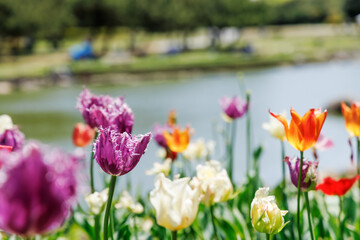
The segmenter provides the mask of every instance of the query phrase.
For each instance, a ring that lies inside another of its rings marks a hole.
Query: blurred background
[[[360,100],[360,0],[114,0],[0,0],[0,114],[9,114],[29,139],[36,139],[70,150],[74,149],[71,140],[72,129],[75,123],[83,120],[74,106],[84,84],[95,94],[109,94],[113,96],[123,96],[135,113],[134,133],[150,132],[155,122],[164,123],[170,110],[177,110],[179,123],[183,125],[189,124],[195,129],[194,140],[201,137],[218,142],[214,158],[221,158],[223,154],[223,143],[218,131],[224,126],[220,114],[219,99],[224,96],[239,95],[243,97],[248,89],[252,92],[251,107],[253,146],[264,145],[264,153],[261,158],[261,174],[268,186],[280,182],[280,146],[260,125],[269,119],[268,109],[278,113],[293,107],[302,115],[311,107],[328,107],[330,114],[324,125],[324,134],[335,142],[334,148],[321,154],[319,169],[325,172],[343,172],[352,168],[349,158],[350,154],[343,118],[339,115],[338,102]],[[245,120],[240,120],[238,130],[235,169],[239,173],[234,179],[239,182],[245,179]],[[153,162],[160,160],[156,157],[157,146],[152,142],[142,162],[129,176],[140,184],[144,180],[134,177],[152,167]],[[288,155],[298,154],[287,144]],[[152,181],[146,181],[147,187],[152,188]]]

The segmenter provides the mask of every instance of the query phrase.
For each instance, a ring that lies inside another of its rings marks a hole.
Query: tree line
[[[161,32],[180,31],[184,32],[184,36],[195,29],[202,27],[214,27],[221,28],[230,26],[240,28],[246,26],[257,26],[287,24],[333,22],[341,22],[351,20],[360,12],[360,0],[354,0],[238,0],[51,0],[10,0],[0,0],[0,38],[5,39],[16,39],[20,37],[27,37],[30,42],[39,38],[49,40],[56,49],[60,40],[64,38],[65,30],[70,27],[83,27],[89,30],[89,34],[93,35],[103,31],[110,32],[116,27],[127,27],[132,32],[143,30],[149,32]]]

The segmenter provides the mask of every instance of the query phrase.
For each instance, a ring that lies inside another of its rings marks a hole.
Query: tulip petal
[[[358,175],[353,178],[343,178],[339,180],[335,180],[330,177],[325,178],[323,182],[323,183],[317,185],[316,190],[321,190],[324,194],[329,195],[333,195],[342,196],[346,194],[357,180],[360,179],[360,175]]]
[[[275,118],[283,124],[285,132],[286,137],[288,137],[288,125],[287,121],[285,117],[281,115],[277,115],[273,113],[269,110],[269,113]]]

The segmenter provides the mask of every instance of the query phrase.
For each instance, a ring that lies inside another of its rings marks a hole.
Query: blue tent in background
[[[70,57],[74,60],[87,59],[93,58],[95,57],[91,41],[87,40],[79,44],[75,45],[70,48],[69,53]]]

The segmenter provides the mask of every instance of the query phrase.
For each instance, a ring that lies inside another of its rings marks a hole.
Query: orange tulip
[[[172,151],[178,153],[184,151],[187,147],[189,143],[190,139],[190,130],[188,126],[184,131],[180,131],[178,127],[174,127],[174,130],[172,134],[168,132],[164,132],[163,134],[165,138],[167,145],[170,149]]]
[[[300,151],[304,151],[314,146],[316,143],[325,120],[327,115],[326,109],[322,114],[320,109],[311,109],[301,118],[295,110],[291,109],[290,114],[291,112],[292,119],[289,127],[286,119],[282,115],[277,115],[269,111],[271,115],[281,122],[284,127],[286,137],[289,143],[295,148]]]
[[[345,124],[346,128],[349,133],[354,135],[359,138],[360,134],[360,102],[354,102],[351,106],[351,108],[347,106],[343,101],[341,105],[342,112],[344,116],[345,120]]]
[[[168,118],[168,125],[170,126],[174,126],[176,124],[177,120],[177,115],[175,110],[171,110],[169,113]]]
[[[87,146],[94,138],[95,134],[95,130],[90,127],[90,126],[83,123],[77,123],[74,128],[73,133],[73,142],[75,146],[82,147]]]

